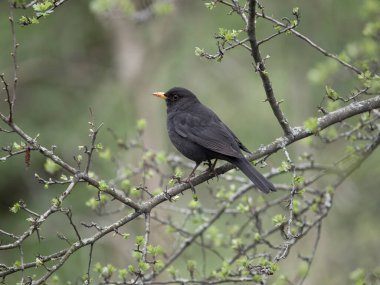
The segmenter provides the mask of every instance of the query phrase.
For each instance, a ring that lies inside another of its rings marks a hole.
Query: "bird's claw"
[[[208,171],[214,175],[214,178],[215,176],[218,182],[219,180],[219,175],[215,170],[215,168],[211,169],[208,169]]]
[[[219,176],[217,172],[215,171],[215,167],[217,159],[216,159],[214,163],[210,163],[212,162],[210,160],[206,162],[203,162],[205,163],[203,164],[208,166],[208,170],[207,168],[206,172],[211,173],[217,178],[217,181],[219,181]],[[208,184],[208,179],[207,182]]]
[[[204,165],[208,166],[209,170],[212,166],[212,165],[211,161],[209,161],[205,162],[207,161],[203,162],[203,166]]]
[[[191,176],[189,176],[189,177],[182,181],[181,182],[189,184],[191,189],[194,194],[196,194],[195,188],[191,181]]]
[[[194,194],[196,194],[195,188],[191,181],[191,177],[194,177],[195,175],[193,172],[192,174],[188,176],[185,180],[183,180],[179,177],[177,176],[173,176],[172,179],[176,180],[175,183],[175,184],[179,184],[183,183],[185,184],[189,184],[191,189]],[[181,194],[184,195],[183,191],[181,191]],[[166,198],[168,194],[166,191]]]

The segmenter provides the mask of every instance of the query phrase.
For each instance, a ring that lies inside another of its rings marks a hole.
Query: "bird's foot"
[[[195,188],[191,181],[191,178],[195,176],[195,175],[193,172],[192,174],[187,177],[187,178],[183,180],[179,177],[177,176],[173,176],[172,179],[175,180],[175,184],[179,184],[183,183],[185,184],[189,184],[191,189],[194,194],[196,194]],[[184,195],[183,191],[181,191],[181,194]]]
[[[204,162],[204,165],[207,165],[208,167],[205,172],[212,173],[217,179],[218,182],[219,180],[219,176],[217,172],[215,171],[215,167],[217,160],[216,158],[214,162],[215,163],[211,163],[211,160],[209,160],[206,162]],[[207,182],[208,184],[208,181]]]
[[[174,184],[174,185],[184,183],[188,183],[180,178],[182,177],[176,176],[175,175],[170,178],[175,181]],[[181,191],[181,194],[184,195],[183,191]]]
[[[196,194],[195,188],[191,181],[192,174],[191,176],[190,174],[190,176],[185,179],[186,180],[181,181],[181,182],[189,184],[191,189],[194,195],[195,194]]]

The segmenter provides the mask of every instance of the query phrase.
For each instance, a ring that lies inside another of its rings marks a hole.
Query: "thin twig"
[[[91,274],[90,276],[91,269],[91,265],[93,253],[93,249],[94,243],[91,243],[90,245],[89,260],[87,270],[87,284],[90,284],[91,282]]]
[[[17,49],[18,45],[17,43],[15,29],[14,25],[13,8],[11,0],[9,3],[10,7],[10,14],[9,19],[11,27],[12,41],[12,53],[11,53],[13,61],[13,80],[12,97],[10,102],[7,103],[10,104],[9,122],[13,122],[14,109],[14,105],[16,100],[16,91],[18,79],[18,74],[17,76],[18,71],[17,58]]]
[[[308,264],[307,270],[306,271],[301,279],[297,284],[298,285],[302,285],[306,279],[310,270],[312,262],[313,262],[320,239],[321,235],[321,230],[322,222],[320,222],[317,226],[317,232],[312,251],[311,256],[306,259],[303,258]]]
[[[147,248],[149,243],[150,231],[150,212],[146,212],[144,216],[145,220],[145,232],[143,248],[142,247],[143,261],[146,262],[147,260]]]

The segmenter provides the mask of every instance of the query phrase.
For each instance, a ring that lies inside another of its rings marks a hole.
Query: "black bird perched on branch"
[[[231,163],[240,169],[262,192],[267,193],[276,190],[273,184],[257,171],[243,155],[241,150],[250,152],[235,135],[219,118],[214,112],[202,104],[192,92],[184,88],[179,87],[175,87],[166,92],[155,92],[154,95],[165,100],[167,105],[167,127],[170,140],[178,150],[178,151],[191,160],[195,161],[196,165],[189,176],[185,181],[191,184],[190,179],[196,169],[202,162],[207,161],[210,170],[213,170],[217,159],[225,160]],[[211,165],[211,159],[215,159],[214,165]]]

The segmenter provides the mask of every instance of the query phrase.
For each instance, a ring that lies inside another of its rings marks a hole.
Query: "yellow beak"
[[[164,92],[155,92],[151,95],[153,95],[165,100],[167,99],[167,95],[166,97]]]

